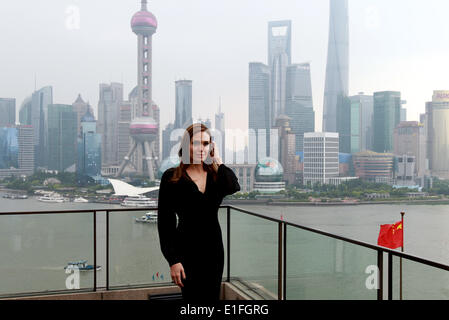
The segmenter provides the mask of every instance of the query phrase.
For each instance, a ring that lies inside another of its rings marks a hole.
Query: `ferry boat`
[[[78,203],[86,203],[90,202],[86,199],[82,197],[77,197],[79,198],[75,198],[73,201],[73,202]]]
[[[94,266],[93,265],[89,265],[87,264],[87,260],[79,260],[81,261],[72,262],[68,262],[68,265],[63,269],[67,269],[72,270],[78,268],[79,271],[92,271],[94,270]],[[96,269],[97,271],[101,270],[101,266],[97,266]]]
[[[53,203],[61,203],[65,201],[65,199],[58,194],[57,193],[53,193],[53,194],[46,195],[38,197],[37,200],[42,202]]]
[[[149,223],[157,223],[157,212],[147,212],[144,216],[135,219],[136,222]]]
[[[126,198],[124,200],[121,204],[122,206],[129,207],[157,207],[157,203],[155,200],[140,195],[138,196],[129,196]]]

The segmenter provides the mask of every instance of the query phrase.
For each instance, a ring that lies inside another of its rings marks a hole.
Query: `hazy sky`
[[[161,108],[161,125],[174,120],[175,80],[182,79],[193,80],[193,116],[214,119],[220,95],[227,127],[247,129],[248,121],[248,62],[267,62],[267,22],[273,20],[292,19],[292,63],[311,62],[312,85],[317,132],[321,129],[328,33],[329,0],[188,0],[149,0],[149,9],[158,18],[159,27],[153,38],[153,99]],[[38,87],[53,85],[55,103],[72,104],[79,93],[97,110],[99,83],[124,82],[125,98],[136,84],[137,56],[136,36],[131,32],[130,21],[133,14],[140,9],[140,0],[20,0],[22,1],[0,1],[0,97],[16,97],[18,110],[23,100],[35,89],[35,74]],[[435,89],[449,89],[449,18],[449,0],[349,0],[350,36],[350,94],[388,90],[401,91],[403,99],[407,100],[408,120],[416,120]],[[79,11],[79,23],[76,17]]]

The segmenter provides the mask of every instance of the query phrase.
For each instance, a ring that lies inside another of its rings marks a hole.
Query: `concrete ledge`
[[[237,280],[232,281],[233,289],[235,291],[241,292],[245,298],[245,300],[278,300],[277,296],[262,286],[257,283],[245,281]]]
[[[230,283],[226,282],[223,282],[222,285],[221,290],[222,288],[221,299],[224,300],[253,300],[251,297],[246,294],[231,282]]]
[[[107,291],[99,289],[97,292],[69,293],[63,294],[54,294],[35,296],[18,297],[2,299],[1,300],[148,300],[151,295],[170,294],[181,293],[180,287],[175,286],[165,286],[161,287],[142,288],[124,289],[116,289]],[[253,300],[241,290],[231,283],[223,282],[222,281],[220,297],[221,300]]]

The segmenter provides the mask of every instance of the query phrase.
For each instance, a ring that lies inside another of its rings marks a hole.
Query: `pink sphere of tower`
[[[131,27],[134,33],[139,34],[151,35],[156,32],[157,26],[157,20],[155,16],[150,12],[146,10],[146,0],[142,5],[142,10],[134,14],[131,20]]]
[[[152,141],[157,138],[158,130],[158,124],[151,118],[136,118],[130,125],[130,133],[133,138],[138,141]]]

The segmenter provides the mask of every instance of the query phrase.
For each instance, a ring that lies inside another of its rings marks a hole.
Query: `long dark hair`
[[[192,157],[190,155],[190,144],[192,140],[195,133],[201,132],[205,132],[209,134],[210,138],[210,143],[212,143],[212,136],[209,129],[205,125],[201,123],[196,123],[189,126],[186,130],[182,138],[181,145],[179,150],[178,155],[181,159],[179,166],[175,168],[173,175],[169,181],[176,182],[183,178],[189,179],[186,173],[186,169],[190,166],[193,161]],[[216,180],[218,170],[218,166],[216,162],[206,163],[209,161],[203,161],[202,164],[205,171],[212,174],[213,179]],[[213,151],[214,150],[210,150],[210,155],[214,157]]]

